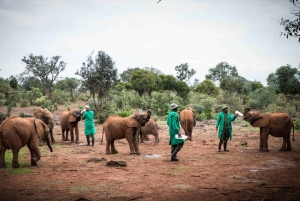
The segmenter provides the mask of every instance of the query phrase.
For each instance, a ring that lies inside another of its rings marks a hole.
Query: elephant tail
[[[101,143],[103,143],[103,138],[104,132],[104,128],[103,126],[102,135]]]
[[[294,124],[293,126],[293,136],[292,140],[295,141],[294,134]]]

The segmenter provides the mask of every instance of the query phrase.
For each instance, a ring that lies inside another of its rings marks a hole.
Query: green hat
[[[222,111],[227,108],[229,107],[227,106],[223,106],[222,109]]]

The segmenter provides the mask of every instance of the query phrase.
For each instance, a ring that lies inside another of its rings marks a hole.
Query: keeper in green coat
[[[84,132],[86,136],[87,141],[87,145],[85,146],[90,146],[90,136],[92,139],[92,146],[94,146],[94,135],[96,134],[96,130],[94,124],[94,112],[90,110],[90,108],[87,104],[85,107],[85,110],[82,111],[82,117],[84,121],[85,119],[84,126]]]
[[[169,145],[171,145],[171,161],[179,161],[178,157],[177,159],[177,154],[181,149],[182,148],[184,143],[184,139],[178,139],[175,138],[175,135],[179,134],[178,135],[179,138],[181,137],[180,130],[179,117],[177,113],[178,105],[174,103],[172,103],[170,107],[171,109],[170,113],[168,114],[167,123],[167,124],[169,128],[169,134],[170,136]]]
[[[218,152],[221,152],[221,148],[223,141],[224,143],[224,150],[225,152],[229,152],[229,150],[227,148],[227,143],[229,138],[232,139],[232,121],[236,120],[237,114],[233,116],[228,111],[228,106],[223,106],[222,108],[222,112],[219,113],[217,117],[216,126],[216,131],[218,131],[218,127],[219,127],[218,138],[220,139],[219,143]]]

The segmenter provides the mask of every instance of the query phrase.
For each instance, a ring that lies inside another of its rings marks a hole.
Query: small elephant
[[[48,126],[50,133],[51,140],[52,144],[55,143],[55,138],[54,140],[53,132],[54,122],[53,115],[49,110],[45,108],[45,109],[38,107],[34,112],[34,117],[41,120],[47,125],[48,125]]]
[[[148,134],[153,134],[155,137],[155,142],[157,143],[159,142],[158,133],[158,129],[156,121],[152,118],[150,118],[150,120],[144,125],[146,126],[141,127],[140,130],[140,142],[143,143],[145,139],[149,139],[148,136]]]
[[[68,111],[63,111],[60,116],[61,129],[62,133],[62,141],[68,141],[68,133],[70,130],[71,139],[71,143],[74,143],[74,128],[75,130],[75,134],[76,136],[75,143],[79,143],[79,138],[78,123],[81,119],[81,111],[83,111],[79,109],[75,109],[73,110]],[[66,137],[64,134],[66,130]]]
[[[281,147],[278,151],[291,151],[292,149],[290,141],[290,135],[292,127],[293,129],[293,142],[294,140],[294,125],[293,121],[287,113],[281,112],[276,113],[268,114],[261,113],[257,111],[253,111],[249,108],[245,108],[244,111],[243,115],[243,119],[248,122],[254,127],[260,127],[260,140],[259,151],[269,152],[268,145],[268,138],[269,134],[275,137],[281,137],[283,138],[283,142]]]
[[[4,121],[0,126],[0,168],[6,168],[5,157],[5,153],[7,149],[11,149],[13,154],[12,167],[16,168],[20,167],[18,160],[18,155],[19,151],[23,146],[27,145],[30,152],[31,158],[31,166],[37,166],[37,162],[41,159],[41,154],[38,147],[38,143],[39,139],[45,139],[49,148],[52,153],[53,151],[49,137],[49,129],[47,125],[42,121],[38,119],[32,118],[24,118],[17,116],[12,116]]]
[[[180,124],[184,131],[186,136],[188,136],[188,138],[191,142],[192,140],[192,136],[193,126],[194,128],[196,124],[196,120],[195,115],[191,107],[187,107],[187,108],[180,112],[179,118]]]
[[[114,154],[118,153],[114,145],[114,141],[118,139],[121,139],[126,138],[129,144],[130,150],[130,154],[140,154],[138,147],[138,133],[141,126],[145,126],[145,125],[149,120],[151,116],[151,110],[148,110],[147,113],[142,112],[138,112],[128,117],[122,117],[115,115],[113,115],[107,118],[103,125],[102,139],[101,142],[103,142],[103,135],[105,132],[106,142],[106,154]]]

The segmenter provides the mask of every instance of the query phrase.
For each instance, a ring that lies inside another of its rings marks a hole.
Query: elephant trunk
[[[49,137],[47,136],[45,139],[48,146],[51,152],[53,152],[53,151],[50,141]]]

